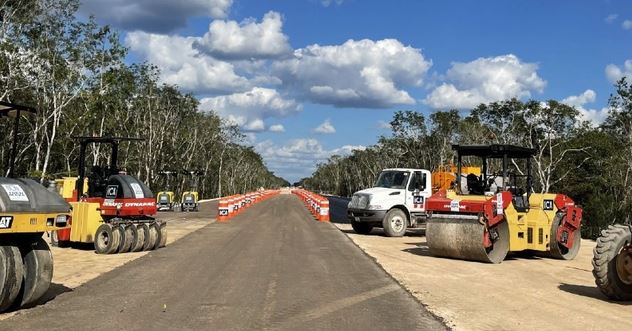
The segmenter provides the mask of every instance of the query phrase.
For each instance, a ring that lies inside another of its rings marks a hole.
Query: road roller
[[[457,160],[457,174],[461,174],[466,161],[470,164],[481,165],[481,175],[473,173],[465,175],[466,186],[454,184],[454,188],[440,190],[427,199],[426,208],[428,215],[426,234],[430,255],[491,263],[501,263],[509,252],[528,251],[558,259],[571,260],[577,255],[581,242],[580,230],[583,210],[567,195],[555,193],[533,193],[532,181],[531,160],[535,153],[534,149],[511,145],[492,144],[494,145],[453,145]]]
[[[180,204],[180,209],[182,212],[189,211],[199,211],[199,193],[197,189],[198,187],[199,178],[204,175],[204,172],[199,170],[183,170],[182,172],[188,179],[188,184],[189,188],[188,191],[183,191]]]
[[[68,246],[72,243],[93,243],[96,253],[107,254],[153,250],[165,246],[167,237],[166,222],[156,220],[153,216],[156,214],[156,205],[152,191],[141,181],[118,168],[117,162],[119,144],[124,141],[138,141],[143,139],[122,137],[74,137],[80,144],[79,154],[78,177],[67,177],[61,182],[60,192],[73,192],[63,197],[72,205],[72,220],[70,229],[57,231],[57,241],[59,246]],[[85,163],[87,147],[91,144],[103,144],[111,146],[110,164],[106,166],[94,165],[87,174]],[[72,191],[63,186],[75,186]]]
[[[178,175],[178,171],[165,170],[161,170],[158,174],[166,177],[166,190],[158,192],[156,200],[157,210],[160,211],[174,211],[176,202],[176,195],[172,187],[171,182],[172,178],[176,179]]]
[[[7,177],[0,177],[0,313],[7,310],[34,306],[50,288],[53,272],[53,258],[48,245],[42,237],[44,232],[66,228],[70,220],[70,205],[56,193],[48,191],[44,186],[34,180],[23,178],[15,178],[15,160],[20,118],[24,115],[35,114],[35,109],[28,107],[0,101],[0,118],[14,117],[13,139],[5,169]]]

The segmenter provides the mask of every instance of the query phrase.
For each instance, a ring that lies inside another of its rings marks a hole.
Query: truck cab
[[[403,236],[409,227],[414,228],[425,223],[426,215],[426,199],[432,195],[431,174],[428,170],[403,168],[392,168],[383,170],[378,177],[373,187],[363,190],[354,193],[348,205],[347,215],[355,232],[362,234],[367,234],[375,227],[382,227],[387,236]]]

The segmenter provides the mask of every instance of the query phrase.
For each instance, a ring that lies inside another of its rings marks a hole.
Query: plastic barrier
[[[293,189],[291,193],[298,196],[303,202],[312,215],[314,216],[316,220],[323,222],[330,222],[329,201],[327,198],[309,191],[302,189]]]
[[[219,200],[218,207],[217,222],[228,222],[230,219],[246,210],[248,208],[258,203],[266,200],[280,193],[280,190],[264,190],[262,191],[252,192],[244,194],[235,195],[224,197]]]

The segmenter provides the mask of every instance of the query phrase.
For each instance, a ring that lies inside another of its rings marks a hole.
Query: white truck
[[[418,169],[394,168],[392,169],[384,169],[380,174],[374,186],[354,193],[348,205],[347,215],[355,232],[361,234],[368,234],[375,227],[382,227],[386,235],[390,237],[404,236],[407,228],[414,228],[425,223],[427,216],[425,209],[425,200],[432,195],[431,174],[428,170]]]

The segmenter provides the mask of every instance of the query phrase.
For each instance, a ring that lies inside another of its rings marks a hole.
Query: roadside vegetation
[[[145,182],[155,191],[165,188],[166,178],[158,174],[162,170],[200,170],[205,172],[198,186],[203,197],[223,196],[255,189],[259,187],[277,187],[287,183],[267,169],[260,155],[245,144],[245,137],[238,127],[229,124],[212,112],[198,112],[198,100],[190,94],[182,93],[178,87],[161,83],[159,69],[150,63],[130,63],[125,61],[127,50],[119,41],[119,35],[107,26],[100,26],[92,19],[80,20],[75,17],[79,4],[79,0],[0,0],[0,100],[30,106],[39,112],[33,119],[21,122],[20,137],[22,149],[18,152],[16,169],[19,175],[33,177],[43,181],[76,173],[78,146],[71,137],[101,135],[145,138],[142,142],[122,143],[118,165]],[[13,132],[12,121],[0,121],[0,129],[4,133],[0,138],[0,169],[4,175],[8,171],[6,163]],[[108,151],[95,148],[90,151],[89,166],[107,162]],[[189,185],[186,176],[179,176],[174,185],[181,190]]]
[[[355,150],[348,156],[332,156],[327,162],[320,164],[311,177],[301,180],[300,184],[309,189],[348,197],[355,191],[372,186],[374,180],[382,169],[396,167],[424,168],[432,171],[455,162],[451,144],[511,144],[535,148],[537,153],[533,160],[534,190],[539,191],[557,192],[569,195],[584,208],[583,237],[595,238],[608,224],[619,223],[632,219],[632,85],[623,78],[617,83],[608,103],[608,115],[604,122],[596,126],[581,119],[579,110],[554,100],[543,102],[533,100],[524,102],[515,99],[481,105],[467,112],[452,110],[435,112],[427,117],[422,113],[413,111],[401,111],[396,113],[390,123],[391,135],[379,137],[379,143],[364,150]],[[520,173],[525,169],[515,168]]]

